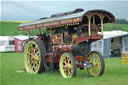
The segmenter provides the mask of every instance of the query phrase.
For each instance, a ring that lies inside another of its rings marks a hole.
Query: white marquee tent
[[[14,36],[0,36],[0,52],[5,52],[14,51],[15,49],[14,50],[15,45]]]
[[[100,52],[103,56],[107,58],[111,57],[113,53],[117,54],[114,56],[119,56],[120,52],[124,51],[122,52],[127,51],[128,53],[128,32],[122,31],[118,30],[120,31],[106,31],[104,32],[104,36],[102,40],[98,40],[98,41],[92,43],[91,46],[91,51],[96,51]]]

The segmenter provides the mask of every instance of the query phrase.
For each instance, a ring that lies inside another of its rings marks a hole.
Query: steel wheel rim
[[[91,53],[93,54],[89,55],[88,59],[89,63],[92,63],[92,67],[91,68],[87,68],[87,69],[91,76],[98,76],[101,70],[101,60],[98,54],[96,53]]]
[[[61,56],[60,63],[60,71],[63,77],[66,78],[71,78],[73,73],[73,63],[71,59],[68,55],[65,54]]]
[[[24,55],[24,59],[25,63],[24,61],[26,69],[28,73],[32,73],[33,74],[37,73],[40,68],[40,51],[38,45],[34,42],[30,41],[27,45],[25,49]]]

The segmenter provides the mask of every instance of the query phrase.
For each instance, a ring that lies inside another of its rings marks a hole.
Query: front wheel
[[[43,44],[39,41],[37,40],[32,40],[30,41],[29,41],[25,48],[24,55],[24,62],[26,70],[28,73],[36,74],[37,73],[42,73],[40,72],[44,71],[43,60],[43,55],[45,51],[42,47],[41,45]]]
[[[103,75],[105,67],[104,59],[102,55],[98,52],[94,51],[93,51],[89,54],[88,58],[88,62],[92,64],[92,67],[88,68],[87,69],[88,72],[90,76],[99,76]]]
[[[59,66],[61,75],[65,78],[68,78],[75,77],[76,73],[77,66],[76,65],[75,59],[72,54],[68,53],[63,53],[60,59]]]

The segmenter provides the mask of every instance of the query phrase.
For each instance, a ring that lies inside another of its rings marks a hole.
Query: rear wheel
[[[92,64],[92,67],[88,68],[87,69],[87,70],[91,77],[92,76],[101,76],[104,72],[105,66],[104,62],[104,58],[102,56],[99,52],[94,51],[90,53],[88,57],[88,62]]]
[[[72,54],[68,53],[63,53],[60,59],[59,66],[61,75],[65,78],[68,78],[75,77],[76,73],[76,70],[77,68],[75,60]]]
[[[25,48],[24,55],[24,62],[26,70],[28,73],[36,74],[37,73],[42,73],[40,72],[44,71],[43,60],[43,56],[44,52],[42,46],[41,45],[42,43],[40,41],[36,40],[33,40],[29,41]]]

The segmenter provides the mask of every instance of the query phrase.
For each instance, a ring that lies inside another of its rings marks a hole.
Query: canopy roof
[[[128,36],[128,32],[123,31],[119,30],[115,31],[105,31],[104,34],[104,38],[103,36],[104,39],[111,38],[119,37],[124,36]]]
[[[84,16],[87,16],[88,18],[94,16],[92,15],[96,15],[100,17],[100,18],[105,17],[109,18],[108,19],[105,23],[114,22],[115,20],[115,18],[112,13],[109,12],[104,10],[88,10],[90,11],[85,11],[73,13],[68,14],[68,11],[67,13],[63,13],[63,15],[61,16],[55,16],[53,15],[54,17],[45,18],[38,20],[30,22],[20,24],[18,27],[18,30],[28,30],[35,29],[39,29],[43,27],[48,28],[50,28],[58,26],[62,26],[68,24],[76,24],[82,22]]]
[[[25,40],[29,39],[29,36],[19,35],[21,36],[15,36],[15,38],[21,40]]]

